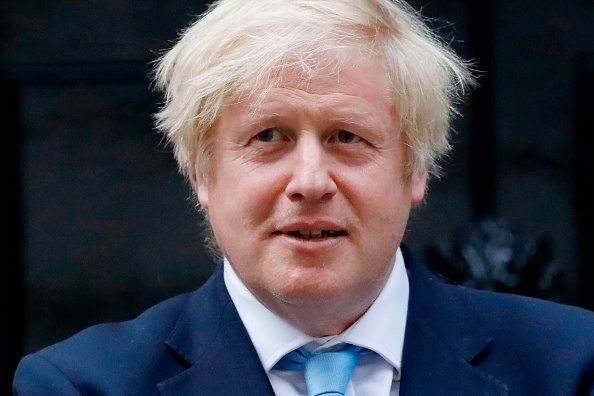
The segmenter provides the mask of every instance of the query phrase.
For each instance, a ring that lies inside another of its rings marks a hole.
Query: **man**
[[[165,104],[157,116],[158,126],[171,142],[181,170],[191,183],[213,235],[210,242],[223,259],[220,267],[206,284],[195,292],[160,303],[130,322],[94,326],[65,341],[24,358],[15,374],[14,393],[20,395],[61,394],[152,395],[437,395],[594,395],[594,315],[584,310],[526,298],[475,291],[441,283],[400,248],[411,206],[422,201],[429,176],[439,172],[439,159],[448,151],[448,125],[456,103],[473,80],[465,65],[425,27],[421,19],[405,2],[382,0],[221,0],[186,30],[172,49],[159,62],[156,74],[158,84],[165,92]],[[315,389],[344,376],[331,370],[339,365],[347,368],[344,382],[329,390]],[[321,385],[315,384],[318,373],[325,377]]]

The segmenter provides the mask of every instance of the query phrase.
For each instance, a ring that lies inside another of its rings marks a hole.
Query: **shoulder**
[[[96,325],[84,330],[61,342],[24,357],[19,364],[14,378],[13,385],[15,395],[60,394],[77,394],[100,389],[102,394],[150,394],[143,386],[153,384],[150,388],[156,390],[155,384],[162,378],[166,378],[180,368],[180,362],[167,350],[166,339],[173,329],[193,293],[186,293],[157,304],[130,321]]]
[[[487,333],[507,341],[510,345],[520,343],[517,347],[532,345],[541,345],[532,351],[542,351],[542,345],[548,349],[555,348],[579,350],[590,353],[594,356],[594,312],[575,306],[522,295],[482,290],[451,284],[424,267],[421,272],[419,285],[431,290],[429,298],[438,301],[435,305],[441,316],[454,317],[472,324],[474,328],[482,328]]]
[[[42,355],[54,356],[73,350],[100,353],[111,350],[118,351],[122,354],[136,352],[156,342],[162,342],[175,325],[179,316],[183,311],[192,293],[186,293],[166,300],[148,309],[135,318],[128,321],[98,324],[82,331],[62,342],[44,349],[38,352]]]
[[[472,366],[508,385],[510,389],[523,391],[527,394],[576,394],[576,390],[585,390],[581,394],[590,394],[585,391],[594,389],[594,312],[577,307],[525,296],[485,291],[449,284],[420,264],[410,265],[409,279],[411,284],[409,305],[408,346],[405,338],[405,351],[409,357],[429,356],[424,361],[431,366],[438,345],[462,358]]]
[[[476,364],[491,372],[508,372],[507,377],[510,384],[515,383],[530,387],[538,394],[548,394],[553,388],[564,394],[589,394],[594,391],[594,312],[576,307],[524,296],[469,290],[464,290],[474,301],[474,316],[483,328],[493,337],[481,362],[479,358]]]
[[[458,286],[444,285],[450,292],[458,295],[465,305],[464,314],[467,321],[483,334],[487,335],[490,341],[486,349],[472,362],[477,366],[503,380],[513,389],[532,389],[535,394],[550,394],[554,388],[561,394],[588,394],[594,391],[594,312],[577,307],[530,297],[470,289]]]
[[[428,269],[423,263],[413,260],[409,257],[410,265],[411,299],[418,299],[423,310],[430,310],[431,314],[446,322],[452,319],[462,320],[471,323],[473,328],[484,327],[487,333],[500,333],[508,335],[511,339],[526,337],[533,340],[543,337],[556,336],[547,344],[568,342],[589,343],[594,350],[594,312],[578,307],[537,298],[505,293],[480,290],[449,283]]]
[[[451,293],[458,294],[464,303],[468,304],[466,308],[482,323],[486,323],[491,330],[506,333],[518,337],[527,336],[532,339],[543,337],[555,336],[554,339],[549,339],[548,346],[557,343],[569,342],[577,346],[580,342],[588,343],[594,351],[594,312],[578,307],[526,296],[477,290],[455,285],[443,285]]]
[[[507,294],[476,291],[470,291],[476,302],[476,315],[487,329],[494,335],[492,350],[495,356],[501,351],[506,351],[516,359],[516,363],[537,370],[547,368],[566,378],[583,372],[581,378],[588,377],[593,383],[589,385],[594,387],[594,312],[577,307],[529,297]]]

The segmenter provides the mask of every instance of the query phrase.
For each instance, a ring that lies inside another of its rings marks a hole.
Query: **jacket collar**
[[[409,307],[405,337],[400,391],[402,395],[415,394],[455,394],[508,395],[509,391],[505,384],[473,365],[479,359],[488,358],[489,348],[492,339],[477,320],[479,314],[474,302],[465,289],[455,288],[445,284],[421,264],[416,262],[408,249],[402,248],[409,274],[410,288]]]
[[[505,384],[474,366],[473,362],[487,357],[491,336],[476,322],[477,314],[473,301],[464,290],[456,290],[446,285],[413,258],[409,250],[402,248],[409,275],[410,287],[410,296],[403,355],[400,395],[446,394],[475,394],[504,396],[510,394]],[[205,285],[193,294],[167,341],[167,345],[187,367],[185,371],[157,385],[162,395],[200,394],[207,391],[209,395],[252,394],[274,396],[273,390],[252,343],[225,287],[221,265]]]
[[[192,295],[184,311],[166,342],[167,346],[182,360],[187,364],[188,369],[177,375],[159,384],[158,388],[162,395],[183,395],[188,394],[231,395],[235,394],[274,395],[271,385],[224,284],[222,267],[220,264],[215,273],[206,284]]]

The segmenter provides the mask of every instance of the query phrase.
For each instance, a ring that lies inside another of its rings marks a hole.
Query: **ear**
[[[196,176],[195,183],[195,188],[199,203],[204,209],[208,209],[209,202],[208,185],[208,180],[203,180],[198,176]]]
[[[425,193],[427,184],[428,176],[428,171],[426,170],[415,172],[415,173],[411,178],[411,202],[413,205],[419,203],[423,200]]]

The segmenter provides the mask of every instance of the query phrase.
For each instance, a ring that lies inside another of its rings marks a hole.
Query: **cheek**
[[[361,179],[354,194],[358,194],[358,204],[353,203],[353,208],[358,212],[358,217],[366,222],[367,226],[370,230],[368,235],[375,235],[379,244],[390,244],[390,241],[398,241],[402,236],[408,220],[408,216],[411,205],[411,189],[410,184],[404,181],[397,172],[378,172]]]
[[[284,190],[281,178],[264,170],[246,169],[246,165],[234,167],[230,167],[219,179],[223,183],[216,186],[215,193],[211,193],[209,197],[212,216],[218,216],[226,217],[228,222],[241,227],[254,226],[263,222],[270,217],[279,196]]]
[[[394,216],[396,212],[404,211],[411,204],[411,193],[410,184],[405,181],[398,171],[399,169],[393,169],[390,166],[384,165],[354,173],[350,173],[351,177],[347,180],[343,179],[344,191],[348,191],[348,196],[352,197],[353,205],[354,210],[366,212],[368,215],[373,214],[375,218],[387,219]]]

